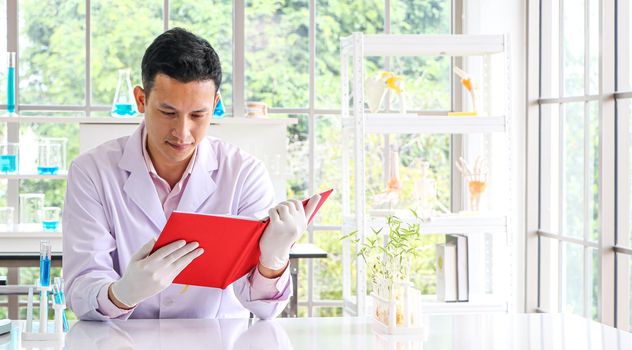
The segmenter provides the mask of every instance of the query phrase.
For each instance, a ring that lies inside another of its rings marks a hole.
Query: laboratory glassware
[[[19,223],[22,224],[31,226],[32,225],[41,225],[42,220],[41,219],[42,210],[44,206],[44,197],[45,197],[43,193],[25,193],[19,195]]]
[[[65,170],[66,164],[66,152],[68,139],[64,138],[41,138],[38,147],[38,175],[55,175],[61,170]]]
[[[13,174],[17,173],[19,161],[19,144],[15,143],[4,143],[0,145],[0,173],[7,174]]]
[[[114,117],[135,117],[138,113],[133,93],[130,77],[130,69],[120,69],[118,72],[118,82],[112,106],[111,115]]]

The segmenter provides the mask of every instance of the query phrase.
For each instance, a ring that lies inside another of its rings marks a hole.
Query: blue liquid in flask
[[[44,166],[38,166],[38,174],[41,175],[54,175],[58,173],[59,169],[59,167],[57,166],[48,166],[50,167]]]
[[[58,220],[45,220],[43,221],[42,222],[43,230],[47,232],[52,232],[56,231],[58,226],[59,222]]]
[[[8,67],[8,75],[7,80],[8,84],[7,89],[7,110],[10,114],[15,112],[15,67]]]
[[[125,117],[132,116],[136,115],[136,111],[134,109],[132,104],[114,104],[114,106],[112,110],[112,116],[117,117]]]
[[[225,115],[225,110],[221,96],[215,108],[213,117],[216,118],[223,118]]]
[[[0,155],[0,172],[5,173],[15,173],[17,170],[17,155],[13,154],[7,154],[3,155]]]
[[[42,258],[41,256],[40,261],[40,285],[46,287],[50,285],[50,267],[51,269],[50,263],[51,263],[49,258]]]

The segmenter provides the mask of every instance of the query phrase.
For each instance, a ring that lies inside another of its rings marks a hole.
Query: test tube
[[[42,240],[40,244],[40,286],[45,287],[50,287],[50,280],[51,258],[51,245],[50,241],[46,240]]]
[[[65,304],[65,298],[63,292],[64,284],[63,279],[59,277],[55,277],[53,287],[54,292],[55,304]],[[63,328],[63,332],[68,332],[69,326],[65,312],[62,309],[61,313]]]
[[[15,113],[15,78],[16,56],[16,52],[8,52],[8,65],[7,88],[7,113]]]
[[[39,333],[47,333],[48,309],[48,293],[50,286],[51,251],[51,243],[47,240],[42,240],[40,243],[40,312]]]
[[[27,305],[27,315],[26,328],[26,332],[32,332],[33,314],[33,287],[29,287]]]

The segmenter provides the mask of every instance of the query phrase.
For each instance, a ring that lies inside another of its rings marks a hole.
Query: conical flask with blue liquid
[[[130,77],[130,69],[120,69],[118,72],[118,82],[113,102],[111,113],[112,117],[133,117],[138,115],[138,112],[134,98]]]
[[[214,110],[214,114],[213,117],[216,118],[223,118],[225,115],[225,109],[221,95],[221,94],[218,89],[217,94],[219,97],[218,101]]]

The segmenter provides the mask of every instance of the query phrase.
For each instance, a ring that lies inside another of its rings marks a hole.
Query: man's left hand
[[[259,243],[261,252],[260,261],[260,267],[265,268],[260,272],[267,278],[276,271],[283,271],[288,263],[290,250],[293,244],[297,241],[307,228],[308,220],[313,214],[320,199],[320,195],[317,194],[311,197],[304,209],[301,201],[295,200],[286,201],[269,210],[270,222],[263,234]]]

